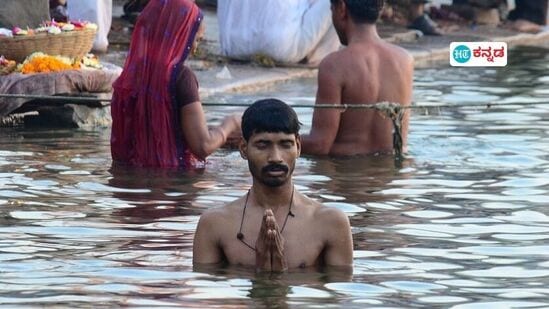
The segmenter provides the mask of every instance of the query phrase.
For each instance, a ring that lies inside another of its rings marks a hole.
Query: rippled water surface
[[[144,170],[114,170],[110,168],[109,130],[84,131],[74,130],[0,129],[0,304],[15,307],[38,305],[81,307],[139,306],[146,307],[238,307],[242,306],[277,307],[357,307],[547,308],[549,304],[549,52],[542,50],[518,49],[512,51],[510,65],[503,69],[437,69],[416,71],[415,104],[432,108],[415,110],[411,124],[409,157],[399,166],[389,157],[334,159],[300,158],[294,177],[299,189],[329,206],[342,209],[350,217],[355,245],[353,277],[346,277],[336,272],[301,272],[272,277],[257,275],[241,269],[193,270],[191,264],[193,235],[199,215],[206,209],[220,206],[244,194],[250,183],[247,165],[236,152],[224,150],[212,156],[206,170],[191,173]],[[261,92],[209,98],[204,101],[248,102],[266,96],[275,96],[293,103],[314,103],[315,81],[311,79],[276,86]],[[311,121],[311,110],[300,108],[298,112],[307,130]],[[207,108],[210,121],[216,121],[227,109]],[[479,103],[492,103],[490,108],[474,106]]]

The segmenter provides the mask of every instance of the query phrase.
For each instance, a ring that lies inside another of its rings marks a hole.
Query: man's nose
[[[268,157],[269,162],[274,162],[278,163],[282,162],[282,158],[281,151],[277,148],[279,147],[273,147],[269,153],[269,159]]]

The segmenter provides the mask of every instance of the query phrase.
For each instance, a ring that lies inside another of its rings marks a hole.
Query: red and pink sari
[[[178,106],[176,100],[176,79],[183,63],[191,51],[193,42],[203,17],[202,13],[192,0],[151,0],[139,16],[133,31],[130,48],[122,73],[113,85],[114,89],[111,108],[111,113],[113,121],[111,137],[111,154],[114,162],[142,167],[189,168],[200,164],[200,160],[195,157],[186,146],[183,139]]]

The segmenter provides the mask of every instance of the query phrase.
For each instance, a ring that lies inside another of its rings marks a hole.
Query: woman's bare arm
[[[225,117],[220,125],[208,128],[206,121],[205,115],[200,102],[194,102],[184,106],[180,109],[181,123],[184,138],[188,147],[192,153],[202,159],[204,159],[224,144],[231,133],[240,129],[240,117],[234,114]]]

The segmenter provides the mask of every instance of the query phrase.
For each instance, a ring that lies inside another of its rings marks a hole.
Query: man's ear
[[[247,160],[247,144],[246,140],[242,137],[239,144],[239,150],[240,154],[243,159]]]
[[[299,157],[301,152],[301,136],[298,134],[296,134],[296,139],[297,153],[297,157]]]
[[[347,16],[347,5],[344,0],[340,0],[335,4],[334,9],[336,10],[336,14],[341,20],[345,20]]]

